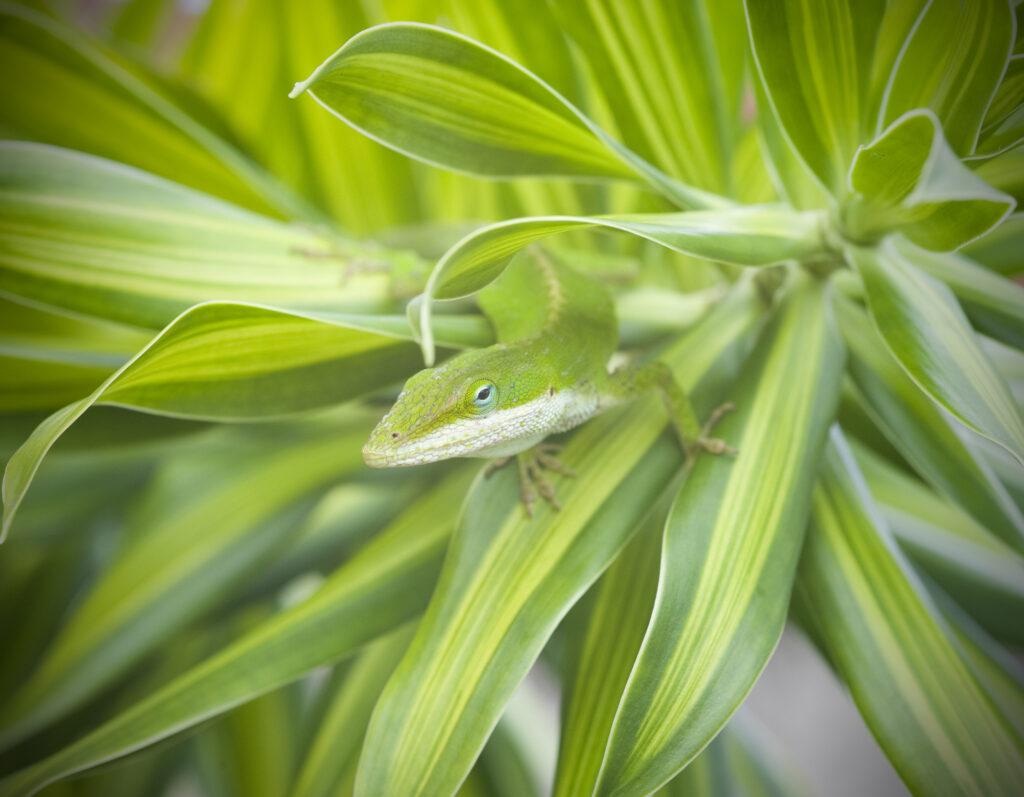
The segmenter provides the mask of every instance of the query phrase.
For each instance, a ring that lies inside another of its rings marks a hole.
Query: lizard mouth
[[[368,445],[363,447],[362,454],[364,461],[368,466],[376,468],[382,468],[390,466],[389,459],[386,453],[371,447]]]
[[[376,447],[368,443],[362,448],[362,455],[365,463],[369,466],[375,468],[385,468],[411,466],[434,461],[437,457],[426,455],[416,446],[392,447],[384,448]]]

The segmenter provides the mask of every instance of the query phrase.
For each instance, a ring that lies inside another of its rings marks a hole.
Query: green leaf
[[[1016,54],[1010,57],[1006,65],[1006,70],[1001,79],[997,90],[986,112],[984,126],[982,132],[982,138],[990,127],[996,126],[1003,120],[1015,112],[1024,101],[1024,55]]]
[[[868,75],[877,31],[885,5],[878,0],[856,3],[840,0],[810,4],[794,0],[772,4],[746,1],[745,6],[755,62],[769,104],[791,146],[827,191],[838,198],[846,194],[846,171],[865,130],[869,129],[871,120],[865,118],[867,82],[862,76]]]
[[[56,408],[89,393],[149,340],[150,335],[125,327],[64,316],[0,298],[0,370],[4,375],[0,389],[0,412]]]
[[[736,459],[703,457],[697,461],[679,493],[667,523],[658,592],[653,616],[618,710],[596,793],[604,795],[645,795],[666,782],[704,748],[746,696],[773,651],[784,624],[821,447],[837,406],[843,356],[842,345],[819,283],[796,274],[771,331],[763,336],[732,396],[738,408],[715,431],[740,450]],[[774,433],[779,427],[788,430],[784,437]]]
[[[842,435],[835,429],[814,496],[811,527],[802,559],[797,587],[801,605],[829,659],[845,681],[870,729],[912,792],[1016,794],[1024,787],[1024,743],[995,705],[964,658],[947,625],[893,543],[883,520],[879,517]]]
[[[694,761],[655,794],[661,797],[776,797],[807,795],[807,789],[785,766],[787,762],[769,736],[742,712],[735,716],[722,731]]]
[[[46,145],[0,141],[0,290],[35,302],[140,326],[159,328],[192,305],[209,300],[249,301],[305,311],[354,312],[397,312],[391,286],[410,280],[417,286],[427,271],[424,263],[410,253],[398,253],[355,244],[308,228],[281,223],[112,161]],[[387,274],[359,275],[372,270]]]
[[[737,199],[744,204],[762,204],[778,201],[781,195],[776,186],[762,139],[761,132],[756,124],[747,128],[738,141],[731,160]],[[810,207],[821,207],[823,203],[819,203]]]
[[[370,644],[346,673],[334,693],[330,695],[322,718],[289,793],[291,797],[329,797],[337,793],[346,773],[355,763],[374,706],[380,693],[412,638],[414,627],[410,625],[389,634]]]
[[[1024,104],[1017,106],[1012,113],[995,125],[980,141],[975,153],[967,160],[984,164],[1010,151],[1024,143]]]
[[[683,254],[746,266],[775,264],[820,253],[823,248],[822,217],[819,212],[798,212],[773,206],[710,211],[599,217],[548,217],[520,219],[491,225],[469,235],[448,251],[435,267],[427,282],[423,301],[419,308],[421,341],[428,363],[433,359],[432,300],[456,298],[474,293],[495,280],[519,251],[530,243],[555,234],[578,229],[596,228],[624,232]]]
[[[1024,667],[1011,653],[993,640],[956,605],[939,594],[938,602],[949,623],[963,652],[996,704],[1014,727],[1019,736],[1024,736]]]
[[[615,128],[624,143],[662,171],[694,186],[721,193],[730,192],[729,157],[738,126],[739,104],[735,82],[723,74],[724,56],[730,56],[729,68],[743,70],[746,34],[738,2],[707,3],[624,3],[607,0],[583,4],[572,0],[560,0],[555,4],[562,25],[585,57]],[[712,16],[719,25],[713,30]]]
[[[80,584],[91,576],[95,566],[88,556],[88,546],[84,540],[76,539],[56,548],[13,544],[6,549],[0,561],[0,634],[4,638],[5,653],[0,662],[0,704],[12,699],[21,683],[31,674],[49,642],[54,628],[58,627]]]
[[[403,318],[365,316],[327,321],[244,304],[209,303],[185,312],[86,398],[61,409],[42,422],[8,462],[3,483],[4,536],[42,460],[54,443],[88,408],[100,402],[166,414],[202,419],[234,420],[275,417],[339,403],[385,387],[416,370],[420,364],[418,348],[406,339],[409,330]],[[480,334],[479,326],[451,318],[456,337],[467,343]]]
[[[275,182],[238,149],[188,115],[158,89],[157,82],[141,69],[109,54],[93,42],[53,18],[11,3],[0,4],[0,71],[19,79],[4,81],[0,89],[0,122],[8,138],[31,139],[115,159],[260,211],[288,217],[316,218],[315,212]]]
[[[555,797],[571,797],[594,792],[615,714],[649,622],[657,590],[662,533],[668,506],[653,511],[643,527],[569,616],[566,623],[574,642],[562,700],[562,721],[554,792]]]
[[[896,3],[887,3],[879,27],[872,60],[869,84],[865,134],[865,139],[878,135],[884,126],[881,120],[881,110],[886,100],[888,85],[920,18],[930,5],[930,0],[904,0]]]
[[[977,343],[974,334],[951,292],[945,285],[921,271],[888,239],[874,250],[849,247],[846,256],[862,275],[873,320],[891,352],[913,380],[932,398],[966,425],[1004,447],[1024,464],[1024,417],[1005,384]]]
[[[200,767],[205,759],[216,773],[212,779],[215,785],[211,792],[226,797],[279,797],[285,793],[295,764],[298,742],[294,734],[283,735],[280,729],[289,727],[294,719],[293,703],[296,695],[286,686],[268,692],[234,708],[201,729],[197,742]],[[234,638],[258,626],[270,614],[264,607],[246,609],[224,624]]]
[[[467,773],[504,706],[565,612],[614,558],[680,468],[681,454],[677,441],[664,434],[665,417],[653,395],[592,420],[573,435],[560,458],[578,474],[573,480],[560,479],[557,488],[563,508],[559,513],[546,504],[527,519],[518,498],[518,474],[508,468],[477,482],[467,501],[435,595],[412,644],[381,697],[373,717],[362,754],[356,786],[357,794],[446,794],[454,791]],[[685,389],[694,389],[705,412],[740,365],[738,361],[762,313],[751,282],[744,280],[713,313],[664,356]]]
[[[975,174],[993,187],[1013,197],[1019,205],[1024,201],[1024,145],[1019,145],[997,156],[980,163],[968,161]]]
[[[1020,255],[1021,242],[1024,238],[1024,213],[1014,213],[985,237],[966,246],[961,253],[989,269],[1005,276],[1012,277],[1024,273],[1024,260]]]
[[[764,164],[779,195],[797,210],[812,210],[828,206],[832,200],[805,163],[794,150],[792,144],[787,140],[766,96],[764,88],[760,81],[755,81],[754,91],[757,102],[756,128],[760,146],[764,153]]]
[[[1024,611],[1024,559],[1019,552],[1005,545],[961,510],[933,493],[923,484],[851,440],[851,447],[880,512],[892,531],[894,538],[919,571],[931,577],[978,621],[999,638],[1018,644],[1024,643],[1024,632],[1018,619]]]
[[[0,713],[0,746],[7,746],[75,709],[118,678],[168,636],[229,596],[292,535],[315,497],[330,484],[362,467],[360,449],[372,426],[366,415],[344,414],[317,422],[298,424],[260,440],[260,431],[246,430],[245,435],[228,434],[221,445],[171,460],[158,470],[151,487],[143,493],[127,532],[138,540],[124,551],[80,598],[32,676]]]
[[[327,116],[312,100],[294,103],[287,96],[297,76],[309,73],[328,51],[372,23],[361,4],[339,3],[329,0],[305,0],[301,3],[268,3],[263,0],[213,0],[203,13],[176,70],[178,79],[195,90],[224,116],[249,152],[287,185],[324,210],[345,230],[358,236],[414,222],[431,210],[421,206],[426,197],[409,186],[424,179],[415,164]]]
[[[963,165],[947,144],[937,119],[930,110],[916,110],[901,116],[870,144],[858,149],[850,170],[849,182],[853,195],[843,208],[842,213],[846,234],[851,240],[872,241],[891,231],[898,230],[915,243],[928,249],[953,250],[980,237],[997,225],[1014,209],[1015,199],[994,189]]]
[[[967,258],[954,254],[940,254],[923,251],[914,247],[897,243],[897,247],[903,250],[919,268],[934,277],[943,281],[950,287],[976,329],[992,337],[1019,349],[1024,349],[1024,287],[977,265]]]
[[[454,32],[428,25],[393,23],[370,28],[353,37],[293,90],[292,97],[307,91],[328,110],[363,133],[400,152],[451,171],[494,178],[526,176],[562,176],[584,178],[642,179],[685,206],[707,207],[723,204],[724,200],[675,182],[609,137],[563,97],[530,72],[490,48]]]
[[[1014,20],[1010,4],[999,0],[979,0],[965,4],[954,0],[934,0],[927,4],[914,23],[889,75],[878,120],[879,131],[907,112],[919,108],[929,108],[935,112],[953,151],[960,157],[969,156],[975,148],[985,115],[1004,73],[1013,45]]]
[[[847,300],[836,300],[836,312],[850,355],[847,369],[875,424],[906,461],[941,494],[960,506],[1013,548],[1024,552],[1024,517],[989,469],[961,441],[946,414],[932,400],[904,371],[892,355],[864,312]]]
[[[522,65],[580,108],[586,101],[585,93],[589,83],[579,79],[578,64],[574,61],[569,41],[556,19],[554,10],[546,0],[519,0],[514,4],[481,3],[476,0],[449,0],[443,5],[452,18],[451,28],[483,43]],[[466,206],[461,217],[487,218],[554,213],[585,213],[588,208],[603,207],[603,187],[570,180],[518,179],[506,184],[461,177],[460,182],[471,183],[473,193],[486,191],[499,198],[501,206],[493,216],[481,216],[478,201]],[[452,175],[432,170],[430,176],[443,176],[451,182]],[[530,25],[520,24],[522,19],[530,19]],[[441,199],[449,208],[452,202]],[[422,21],[434,21],[434,16]]]
[[[329,578],[311,598],[279,614],[100,727],[47,758],[0,781],[0,796],[9,797],[31,795],[48,783],[123,756],[171,736],[285,684],[318,667],[338,661],[361,646],[413,618],[424,608],[435,583],[459,502],[468,486],[470,471],[464,469],[445,479],[438,488],[408,507],[397,519]]]

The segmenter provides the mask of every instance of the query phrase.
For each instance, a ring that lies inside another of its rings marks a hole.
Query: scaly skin
[[[541,474],[541,469],[572,475],[541,443],[549,435],[568,430],[610,407],[654,391],[662,394],[678,435],[689,457],[701,449],[719,453],[731,451],[723,442],[706,438],[686,397],[667,366],[658,362],[628,367],[610,374],[606,367],[617,345],[616,322],[611,298],[603,286],[536,251],[535,256],[518,258],[494,284],[480,293],[479,303],[494,325],[500,342],[485,349],[464,352],[439,366],[423,370],[409,379],[391,410],[374,429],[362,452],[366,463],[374,467],[410,466],[461,456],[495,458],[488,472],[516,456],[520,466],[523,500],[529,515],[538,493],[558,508],[554,490]]]

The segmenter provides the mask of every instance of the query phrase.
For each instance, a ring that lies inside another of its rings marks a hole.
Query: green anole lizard
[[[366,463],[374,467],[410,466],[463,456],[493,458],[487,474],[516,457],[520,470],[522,500],[529,515],[539,493],[557,509],[559,505],[552,485],[544,477],[543,470],[573,475],[551,452],[557,448],[542,442],[549,435],[569,430],[604,410],[651,392],[660,392],[688,458],[703,450],[715,453],[736,453],[722,441],[706,436],[726,405],[702,428],[684,391],[679,387],[667,365],[657,361],[608,371],[608,364],[617,347],[617,325],[611,296],[604,286],[536,249],[531,256],[520,255],[496,281],[478,293],[478,304],[494,325],[498,343],[483,349],[467,351],[434,368],[426,368],[408,379],[394,406],[377,425],[362,451]]]

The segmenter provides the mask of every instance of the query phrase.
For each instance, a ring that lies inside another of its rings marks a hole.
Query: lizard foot
[[[553,486],[544,475],[543,470],[559,473],[568,477],[574,477],[575,473],[554,456],[554,452],[561,450],[561,445],[543,443],[529,450],[515,455],[520,473],[520,494],[527,516],[532,517],[534,504],[539,496],[549,502],[555,510],[561,510],[561,505],[558,500]],[[486,468],[484,474],[485,478],[506,465],[513,457],[509,456],[493,460]]]
[[[723,454],[733,456],[739,453],[736,448],[730,446],[723,440],[709,436],[712,430],[725,414],[735,409],[735,404],[728,402],[716,408],[702,428],[700,434],[696,440],[689,443],[686,447],[687,457],[696,457],[701,451],[717,455]]]

